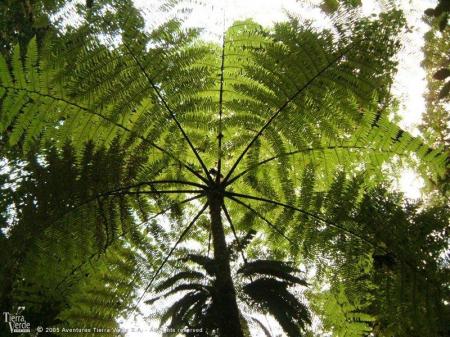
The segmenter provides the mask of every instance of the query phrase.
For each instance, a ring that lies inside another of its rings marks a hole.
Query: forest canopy
[[[323,1],[316,6],[329,24],[318,26],[293,13],[270,27],[252,19],[238,20],[223,29],[220,40],[213,40],[201,29],[186,24],[195,1],[154,1],[154,24],[129,0],[90,0],[81,2],[40,0],[6,1],[0,3],[0,258],[0,306],[3,313],[0,335],[47,336],[131,336],[125,327],[141,328],[142,336],[218,336],[222,337],[279,336],[321,336],[450,337],[449,111],[448,8],[446,0],[425,12],[423,19],[429,27],[425,39],[423,67],[427,73],[426,107],[420,134],[415,136],[397,124],[399,100],[392,91],[409,22],[401,7],[393,2],[381,7],[381,11],[365,17],[359,10],[361,1]],[[413,168],[425,183],[420,199],[408,199],[394,184],[406,167]]]

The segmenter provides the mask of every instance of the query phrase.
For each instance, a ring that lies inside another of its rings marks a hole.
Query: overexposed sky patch
[[[401,117],[400,126],[415,135],[419,135],[418,126],[422,119],[422,115],[425,110],[425,100],[423,96],[426,88],[425,71],[420,65],[424,57],[422,50],[424,43],[423,36],[430,27],[421,20],[425,9],[430,7],[434,7],[434,1],[428,0],[401,0],[401,6],[405,13],[406,18],[411,31],[403,35],[403,47],[397,57],[399,64],[398,71],[393,88],[393,93],[400,99],[400,109],[399,113]]]

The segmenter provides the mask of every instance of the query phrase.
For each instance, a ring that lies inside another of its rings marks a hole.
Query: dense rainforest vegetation
[[[24,336],[126,336],[120,322],[141,316],[160,328],[154,336],[317,336],[450,337],[449,162],[449,52],[448,1],[442,0],[423,14],[430,31],[425,36],[423,67],[427,72],[426,110],[421,127],[422,135],[417,138],[395,124],[398,100],[391,92],[404,32],[408,29],[403,12],[394,3],[368,18],[358,13],[359,1],[323,1],[319,5],[330,24],[319,28],[292,15],[285,21],[266,28],[251,19],[237,21],[225,30],[220,43],[204,37],[204,31],[184,25],[182,17],[189,13],[190,2],[164,1],[155,14],[167,19],[150,26],[131,0],[94,0],[74,3],[61,0],[7,0],[0,2],[0,258],[1,337],[11,335],[14,314],[30,324],[30,332],[15,333]],[[415,168],[425,181],[423,199],[409,200],[392,184],[406,165]],[[75,21],[67,20],[60,12],[79,18]]]

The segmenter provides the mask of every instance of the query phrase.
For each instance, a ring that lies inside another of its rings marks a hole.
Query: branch
[[[318,220],[332,227],[342,231],[368,244],[372,247],[380,250],[386,253],[391,253],[388,249],[380,246],[365,237],[332,222],[317,215],[301,209],[297,207],[276,201],[259,197],[248,195],[231,192],[225,192],[226,196],[232,200],[242,205],[251,210],[251,207],[245,204],[241,201],[233,197],[233,196],[245,198],[253,200],[260,201],[283,207],[294,210]],[[409,261],[409,260],[397,255],[396,257],[398,258],[412,268],[412,269],[417,270],[417,266],[412,262]],[[268,224],[268,220],[263,218],[262,215],[261,216],[262,217]],[[255,214],[257,214],[255,210]]]
[[[226,184],[228,180],[240,162],[251,147],[264,131],[282,111],[320,76],[333,65],[341,59],[350,50],[350,46],[347,48],[324,67],[314,76],[309,80],[295,93],[284,102],[276,111],[263,126],[257,134],[253,138],[243,151],[235,162],[230,170],[226,176],[224,180],[224,184]]]
[[[247,260],[243,251],[238,237],[234,226],[230,216],[226,207],[225,203],[223,203],[222,206],[223,209],[226,217],[229,223],[236,241],[237,245],[238,248],[242,256],[244,263],[247,264]]]
[[[117,192],[133,188],[137,188],[148,185],[159,184],[177,184],[193,186],[198,187],[203,189],[207,188],[207,186],[200,184],[188,181],[174,180],[157,180],[153,181],[141,182],[134,185],[130,185],[125,187],[119,188],[110,192],[110,193]]]
[[[212,182],[212,178],[205,164],[201,158],[197,150],[196,150],[187,134],[177,119],[174,113],[162,95],[160,91],[151,78],[140,61],[134,54],[124,41],[123,44],[127,50],[130,55],[136,63],[141,70],[148,81],[151,87],[155,92],[158,98],[165,108],[169,113],[170,117],[174,120],[178,128],[181,132],[184,138],[188,143],[191,149],[196,157],[207,177],[209,182]]]
[[[118,240],[126,236],[130,231],[125,231],[121,235],[117,237],[112,239],[109,244],[106,245],[104,251],[100,251],[92,254],[83,262],[75,267],[55,286],[55,291],[63,284],[72,276],[79,270],[88,263],[90,263],[93,258],[98,257],[105,253],[108,248],[114,243]],[[188,198],[176,203],[171,204],[170,206],[164,209],[147,219],[138,224],[137,226],[140,226],[147,222],[148,222],[164,214],[170,210],[175,206],[181,205],[188,202],[204,197],[204,195],[198,195],[193,197]]]
[[[219,128],[218,139],[218,165],[216,181],[217,183],[220,182],[221,173],[222,159],[222,140],[223,136],[222,131],[222,124],[223,102],[223,95],[224,73],[225,51],[225,32],[223,36],[222,49],[220,74],[220,78],[219,101],[219,125],[218,130]]]
[[[137,307],[144,297],[147,292],[150,288],[156,278],[159,274],[163,267],[166,263],[178,245],[182,240],[183,238],[195,223],[199,217],[200,217],[207,207],[208,203],[206,202],[202,208],[183,231],[178,239],[164,259],[163,261],[156,271],[148,284],[144,290],[143,294],[140,297],[136,303],[131,313],[130,314],[134,313],[137,308]]]
[[[229,195],[227,197],[233,201],[243,206],[251,211],[255,214],[265,222],[280,235],[293,245],[295,245],[296,244],[279,229],[259,212],[254,209],[250,206],[239,200]]]
[[[110,192],[98,195],[97,197],[111,196],[122,195],[131,195],[150,194],[172,194],[193,193],[202,193],[205,191],[201,190],[155,190],[145,191],[139,190],[141,191],[122,191]]]
[[[66,216],[71,213],[83,206],[95,201],[99,202],[101,197],[118,195],[125,194],[121,193],[117,194],[113,192],[116,190],[112,190],[114,191],[102,193],[94,195],[93,197],[74,206],[63,213],[51,222],[57,222],[61,220]],[[156,191],[153,193],[199,193],[197,195],[184,200],[180,204],[203,197],[204,195],[202,190],[194,191],[187,191],[185,190],[181,191],[177,191],[173,190],[171,191]],[[169,210],[174,206],[172,205],[165,210],[162,214]],[[135,193],[124,193],[127,194],[140,194],[140,191]],[[145,191],[141,193],[152,193],[152,191]],[[159,215],[158,213],[155,217]]]
[[[257,163],[249,167],[235,176],[227,182],[226,186],[231,184],[238,179],[244,175],[260,166],[279,158],[288,156],[293,155],[304,152],[321,151],[327,150],[346,149],[366,149],[373,150],[370,148],[366,148],[362,146],[347,146],[341,145],[343,146],[331,146],[319,148],[310,148],[300,149],[284,153],[268,158]]]
[[[129,133],[134,137],[137,138],[153,147],[172,158],[179,163],[193,174],[206,183],[210,182],[209,181],[174,155],[160,146],[144,137],[138,134],[127,127],[117,122],[110,118],[92,110],[83,106],[60,97],[42,93],[34,90],[30,90],[25,88],[19,88],[7,86],[0,84],[0,86],[8,90],[22,91],[26,92],[30,94],[34,94],[39,96],[49,98],[53,100],[62,102],[66,104],[74,107],[82,111],[96,116],[104,120]]]
[[[281,206],[299,212],[324,223],[334,228],[338,229],[359,239],[367,243],[375,248],[379,248],[377,245],[368,239],[352,231],[334,223],[317,215],[304,210],[294,206],[280,202],[264,198],[232,192],[226,192],[226,194],[229,198],[235,197],[239,197],[269,203],[277,206]],[[236,202],[237,200],[233,198]]]

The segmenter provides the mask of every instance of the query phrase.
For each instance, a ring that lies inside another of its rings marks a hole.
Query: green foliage
[[[450,9],[450,2],[447,0],[439,0],[435,8],[428,8],[425,12],[425,14],[433,18],[434,23],[437,25],[440,31],[444,31],[444,30],[448,29],[448,24]]]
[[[292,289],[305,283],[295,267],[277,261],[294,258],[296,263],[317,264],[317,282],[331,282],[330,291],[316,296],[325,326],[340,335],[347,327],[354,332],[371,330],[387,332],[389,316],[402,318],[397,333],[405,335],[408,324],[413,327],[418,314],[410,311],[417,298],[399,296],[400,310],[389,304],[380,284],[391,277],[395,293],[403,292],[405,280],[416,280],[417,270],[432,274],[440,288],[446,281],[435,255],[444,248],[442,241],[428,247],[413,230],[430,221],[412,217],[420,212],[402,211],[399,200],[385,202],[384,192],[362,193],[385,179],[381,170],[392,158],[416,156],[432,179],[445,179],[448,168],[447,154],[402,130],[391,121],[394,105],[389,89],[396,66],[395,55],[400,46],[397,36],[405,23],[400,11],[391,11],[372,18],[334,24],[333,29],[319,31],[294,18],[267,29],[250,20],[237,22],[224,32],[222,45],[203,41],[198,30],[185,28],[179,20],[171,19],[145,33],[143,19],[130,2],[104,1],[80,9],[87,17],[78,29],[69,28],[65,35],[40,44],[36,37],[28,43],[26,52],[19,44],[8,56],[0,56],[0,139],[12,150],[23,153],[5,163],[11,169],[1,180],[5,197],[0,204],[7,234],[0,237],[4,250],[11,250],[13,256],[1,270],[4,281],[1,302],[10,309],[32,298],[27,314],[35,325],[117,327],[117,317],[135,312],[149,290],[164,292],[158,300],[173,295],[182,295],[161,315],[161,324],[172,329],[203,327],[203,335],[221,335],[220,314],[229,309],[216,290],[224,274],[218,274],[218,265],[227,267],[242,255],[244,264],[226,289],[235,283],[242,308],[256,308],[275,317],[288,336],[305,335],[310,319],[307,308]],[[444,228],[442,217],[421,232],[429,239]],[[387,261],[387,267],[400,264],[408,270],[385,275],[376,268]],[[241,310],[240,319],[242,336],[250,334],[247,313]],[[194,254],[182,241],[199,243],[201,254]],[[433,303],[421,312],[431,316],[439,309]],[[196,200],[207,196],[207,204],[200,210]],[[212,240],[214,259],[204,255]],[[188,257],[174,265],[171,256]],[[410,293],[415,294],[420,283],[414,281]],[[170,265],[177,271],[171,276],[165,268]],[[402,240],[401,231],[410,233],[409,240]],[[209,207],[211,222],[202,215]],[[144,290],[138,298],[134,291],[140,286]],[[222,226],[222,212],[230,226]],[[247,233],[242,242],[237,238],[240,232]],[[165,214],[164,219],[157,222],[153,218]],[[231,234],[236,241],[226,246]],[[253,262],[245,261],[245,250]],[[406,256],[412,249],[418,256]]]
[[[177,335],[177,331],[187,331],[182,334],[189,336],[213,336],[217,334],[221,312],[227,309],[221,307],[217,297],[223,296],[216,287],[216,279],[218,275],[215,269],[210,267],[214,265],[214,260],[205,256],[192,254],[187,256],[186,260],[201,266],[201,271],[189,269],[176,273],[155,287],[155,291],[160,295],[146,302],[148,304],[155,305],[161,305],[161,300],[177,294],[182,296],[173,301],[161,314],[161,325],[168,324],[165,328],[168,336]],[[298,271],[284,262],[272,260],[257,260],[243,264],[236,273],[241,274],[245,277],[235,279],[241,281],[236,284],[238,288],[238,297],[241,301],[241,318],[245,325],[252,323],[255,318],[246,313],[244,303],[253,308],[251,315],[258,311],[270,313],[278,322],[288,336],[302,336],[302,332],[310,322],[309,310],[287,289],[297,284],[306,285],[304,280],[295,275]]]
[[[139,162],[139,155],[132,155],[133,160],[127,161],[116,141],[109,150],[94,150],[92,144],[87,144],[81,157],[77,159],[73,148],[66,144],[61,151],[51,147],[43,155],[29,157],[21,169],[11,173],[2,192],[12,200],[7,215],[14,214],[13,222],[1,224],[8,230],[7,237],[2,236],[1,251],[5,253],[5,263],[2,267],[2,288],[0,294],[2,308],[12,308],[17,305],[25,305],[27,319],[34,325],[55,325],[79,327],[81,323],[92,328],[92,323],[82,321],[80,317],[95,320],[93,313],[101,314],[106,307],[110,326],[116,326],[115,320],[119,314],[129,309],[136,285],[140,283],[141,276],[135,274],[159,254],[142,234],[142,229],[130,207],[139,201],[122,194],[108,199],[92,196],[101,195],[102,191],[114,189],[118,181],[124,182],[132,180]],[[153,207],[141,195],[139,203],[150,211]],[[107,303],[113,299],[121,305],[112,306]],[[148,256],[143,262],[141,256]],[[98,202],[104,206],[99,209]],[[98,304],[86,302],[92,300]]]
[[[345,287],[342,285],[336,289],[331,289],[327,291],[321,291],[312,297],[316,311],[321,317],[324,331],[333,331],[333,336],[339,337],[343,336],[354,337],[364,336],[372,331],[371,323],[376,319],[372,316],[363,312],[364,307],[355,306],[355,305],[349,302],[349,300],[345,294]]]
[[[338,9],[343,8],[355,8],[359,6],[362,4],[361,0],[323,0],[320,7],[324,12],[329,13],[333,13],[337,11]]]
[[[279,24],[271,35],[252,23],[238,24],[227,32],[224,53],[233,55],[224,59],[224,82],[222,86],[223,134],[227,142],[227,154],[237,150],[254,135],[250,132],[235,136],[238,129],[270,116],[259,115],[264,111],[274,111],[285,102],[290,103],[258,141],[262,142],[252,149],[248,165],[255,166],[269,150],[277,156],[270,164],[292,165],[289,155],[299,154],[305,163],[326,160],[328,174],[344,160],[349,165],[356,162],[369,151],[371,159],[366,165],[378,167],[388,157],[413,151],[437,167],[442,167],[444,158],[389,122],[388,115],[374,96],[383,97],[382,87],[388,80],[394,65],[390,59],[396,48],[395,40],[388,44],[390,33],[398,29],[398,23],[389,28],[376,23],[364,22],[344,28],[353,31],[352,40],[343,37],[337,44],[330,33],[317,33],[293,21],[287,24]],[[88,139],[102,146],[109,146],[114,138],[119,137],[131,150],[143,142],[152,147],[166,149],[176,126],[172,124],[167,130],[161,127],[167,120],[166,104],[177,113],[193,141],[209,166],[215,162],[213,145],[210,134],[199,135],[199,123],[213,130],[218,127],[214,115],[214,76],[214,53],[210,54],[211,46],[195,43],[196,31],[181,32],[179,23],[172,21],[160,28],[168,39],[163,42],[157,33],[131,45],[126,42],[115,50],[108,49],[93,37],[72,61],[78,66],[62,70],[54,69],[55,61],[38,61],[36,42],[30,42],[25,64],[21,63],[19,48],[14,52],[11,74],[5,61],[1,61],[2,73],[2,132],[9,130],[9,144],[14,145],[20,142],[26,151],[37,138],[44,144],[47,140],[70,141],[78,148]],[[167,161],[188,162],[192,160],[192,155],[181,142],[178,148],[161,151]],[[258,166],[259,176],[273,173],[280,178],[284,196],[292,194],[291,179],[276,170],[266,170]],[[139,43],[164,44],[164,53],[160,46],[148,50],[143,58],[140,54]],[[275,63],[278,75],[269,81],[264,80]],[[381,39],[386,42],[382,48],[371,42]],[[307,84],[308,92],[297,95],[301,88]],[[292,125],[302,125],[302,132],[297,132]],[[314,73],[320,73],[320,77],[309,83]],[[223,159],[226,163],[233,157],[224,153]],[[385,22],[399,22],[386,15]],[[374,56],[368,65],[367,52]],[[164,88],[164,97],[160,96],[159,88]],[[301,47],[294,41],[304,41]],[[302,71],[298,71],[300,57]],[[247,179],[257,176],[253,172]],[[338,50],[331,49],[336,43]]]
[[[29,41],[32,37],[36,36],[39,42],[42,42],[47,34],[55,33],[58,23],[52,22],[50,17],[56,13],[64,5],[64,1],[60,0],[36,0],[24,1],[4,0],[0,5],[0,24],[1,38],[0,53],[4,55],[8,55],[15,45],[19,43],[24,52]]]
[[[330,227],[322,229],[312,237],[305,237],[304,248],[312,260],[319,261],[315,278],[316,287],[308,294],[314,309],[322,318],[324,329],[333,331],[336,336],[351,334],[357,336],[370,331],[380,336],[440,336],[446,334],[448,322],[447,313],[449,309],[443,300],[448,294],[449,274],[448,265],[448,242],[445,238],[450,226],[448,206],[440,205],[423,209],[421,205],[410,204],[404,207],[400,203],[400,197],[381,188],[364,192],[361,197],[358,188],[350,189],[351,184],[340,184],[338,180],[345,181],[338,177],[332,194],[328,193],[326,204],[334,206],[321,212],[343,226],[345,230],[353,235],[343,236],[342,232]],[[368,249],[364,242],[372,243],[372,248]],[[336,200],[340,200],[340,207],[335,207]],[[308,228],[309,236],[313,232]]]
[[[72,333],[64,333],[63,329],[78,328],[90,328],[95,327],[99,330],[103,328],[105,332],[110,329],[109,333],[100,333],[92,331],[89,333],[80,333],[81,336],[105,335],[109,337],[114,329],[118,330],[119,326],[116,320],[120,315],[125,313],[131,306],[134,293],[135,282],[139,284],[139,278],[135,253],[130,249],[117,244],[111,249],[97,262],[94,268],[85,271],[85,278],[79,281],[76,292],[71,292],[68,298],[67,307],[59,313],[57,318],[60,324],[55,326],[60,330],[62,336],[74,334]]]
[[[432,28],[425,34],[424,59],[422,63],[427,73],[427,77],[426,108],[426,112],[423,117],[423,122],[421,126],[421,130],[424,134],[425,139],[436,146],[442,147],[445,152],[448,153],[450,141],[449,137],[450,131],[449,127],[450,117],[448,106],[449,99],[448,90],[450,87],[447,77],[448,73],[448,51],[450,47],[449,41],[450,33],[448,29],[440,32],[434,27],[430,27]],[[441,178],[435,179],[431,179],[431,188],[439,190],[442,194],[446,195],[449,191],[448,182],[448,177],[449,173],[447,168],[446,174]]]

